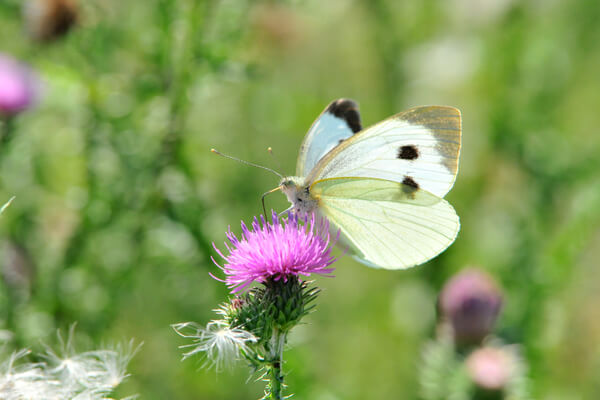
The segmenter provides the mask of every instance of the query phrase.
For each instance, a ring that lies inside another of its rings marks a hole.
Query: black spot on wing
[[[412,195],[419,189],[419,185],[418,184],[413,178],[409,176],[405,176],[402,182],[402,190],[405,194]]]
[[[362,128],[359,111],[358,110],[358,105],[355,101],[348,99],[338,99],[329,104],[329,105],[324,111],[332,114],[336,117],[344,120],[353,133],[359,132]]]
[[[405,176],[403,181],[402,182],[403,184],[412,188],[415,190],[419,188],[419,186],[415,180],[411,177],[409,176]]]
[[[419,153],[415,145],[406,145],[405,146],[401,146],[398,151],[398,156],[396,156],[400,159],[409,160],[414,160],[418,158],[419,157]]]

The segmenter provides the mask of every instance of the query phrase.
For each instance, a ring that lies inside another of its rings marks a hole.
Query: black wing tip
[[[344,120],[353,133],[359,132],[362,128],[358,106],[358,103],[350,99],[342,98],[333,101],[329,104],[325,110],[325,112],[332,114],[336,117]]]

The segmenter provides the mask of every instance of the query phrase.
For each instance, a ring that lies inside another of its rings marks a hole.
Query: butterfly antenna
[[[279,178],[283,179],[284,177],[283,175],[270,168],[250,162],[231,156],[222,153],[213,148],[211,151],[213,153],[232,160],[251,166],[266,170],[271,172],[278,176]]]
[[[274,161],[279,169],[282,170],[281,165],[278,161],[274,156],[274,153],[272,147],[268,147],[267,151],[271,156]]]
[[[282,185],[278,187],[273,189],[263,194],[261,198],[263,210],[265,218],[267,218],[265,203],[265,198],[267,195],[275,192],[282,189]]]

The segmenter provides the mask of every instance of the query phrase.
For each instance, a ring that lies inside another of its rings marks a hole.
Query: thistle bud
[[[452,329],[455,341],[459,344],[470,344],[479,343],[492,331],[502,305],[502,294],[492,277],[482,271],[472,268],[463,271],[446,283],[440,295],[439,306],[444,321],[449,324]]]

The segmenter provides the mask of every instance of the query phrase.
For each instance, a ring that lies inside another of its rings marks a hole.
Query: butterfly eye
[[[413,145],[404,145],[399,148],[398,154],[397,158],[398,158],[406,160],[414,160],[418,158],[419,154],[417,148]]]

